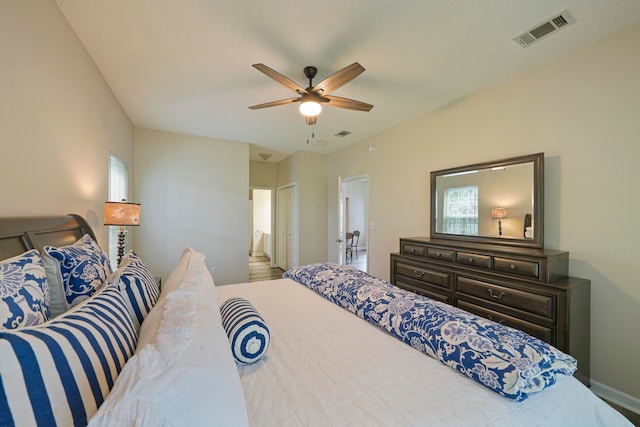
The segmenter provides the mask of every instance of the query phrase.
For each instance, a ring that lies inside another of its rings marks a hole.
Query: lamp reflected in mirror
[[[498,219],[498,236],[501,237],[502,235],[502,222],[501,224],[502,219],[507,218],[507,209],[505,208],[493,208],[491,211],[491,215],[493,219]]]

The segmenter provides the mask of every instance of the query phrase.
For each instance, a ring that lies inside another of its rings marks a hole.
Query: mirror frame
[[[431,238],[436,239],[489,243],[501,245],[537,248],[544,248],[544,242],[544,152],[534,154],[481,163],[446,169],[431,172],[430,181],[431,194],[430,219],[430,226]],[[523,163],[533,163],[533,204],[532,215],[534,219],[533,239],[525,239],[503,238],[488,236],[471,236],[436,232],[436,200],[437,196],[436,185],[436,177],[444,175],[482,169],[489,169],[497,167],[503,167]]]

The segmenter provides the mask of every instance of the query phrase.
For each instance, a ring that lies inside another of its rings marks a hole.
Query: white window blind
[[[128,194],[128,174],[127,165],[115,155],[111,153],[109,155],[109,197],[108,201],[120,201],[123,199],[127,200]],[[115,270],[117,267],[117,257],[118,239],[119,227],[110,225],[109,230],[108,254],[112,268]]]
[[[443,214],[444,224],[444,232],[453,234],[474,235],[478,235],[478,186],[471,186],[459,187],[446,189],[444,195],[444,210]]]

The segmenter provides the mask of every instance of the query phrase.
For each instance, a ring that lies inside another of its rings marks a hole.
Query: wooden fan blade
[[[323,97],[329,99],[329,105],[335,107],[354,110],[363,111],[370,111],[373,107],[373,105],[359,101],[354,100],[340,97],[327,95],[328,96]]]
[[[253,67],[260,71],[269,77],[290,89],[301,94],[304,94],[308,93],[306,89],[274,70],[267,66],[263,64],[259,63],[260,64],[253,64]]]
[[[249,108],[254,110],[264,108],[277,106],[286,104],[290,103],[299,102],[301,98],[289,98],[287,99],[279,100],[251,106]]]
[[[318,84],[313,87],[313,91],[318,94],[321,95],[327,94],[341,87],[365,71],[365,68],[356,62],[334,73]]]

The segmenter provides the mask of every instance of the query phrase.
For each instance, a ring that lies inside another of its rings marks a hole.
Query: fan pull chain
[[[315,132],[310,124],[308,127],[308,131],[309,129],[311,133],[311,140],[314,140],[315,138]],[[307,137],[306,143],[309,144],[309,137]]]

